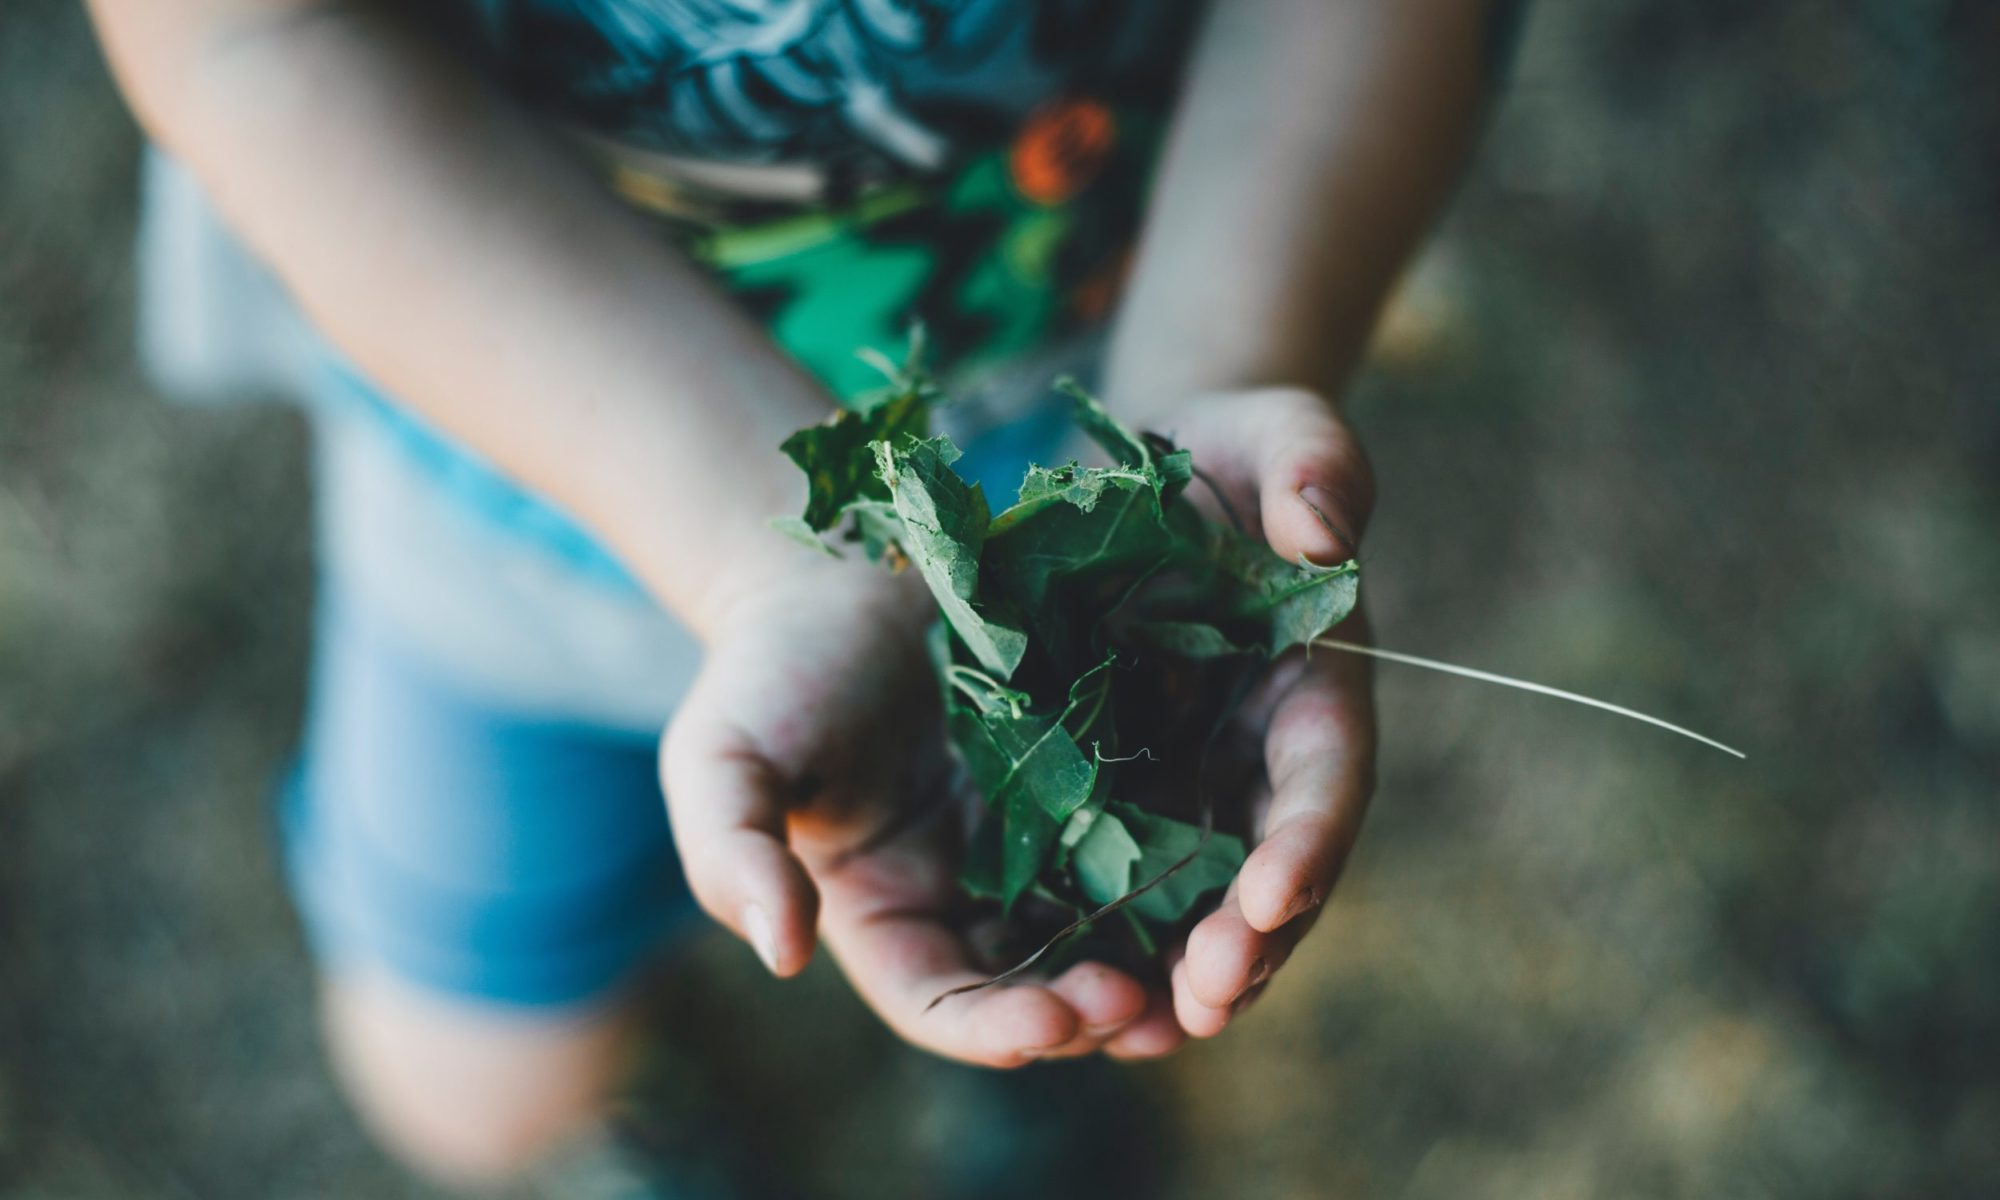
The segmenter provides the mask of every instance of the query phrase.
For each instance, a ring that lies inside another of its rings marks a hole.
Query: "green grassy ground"
[[[2000,174],[1991,151],[2000,132],[2000,13],[1971,1],[1544,0],[1532,18],[1513,86],[1354,410],[1379,461],[1384,500],[1367,556],[1369,601],[1384,644],[1523,674],[1667,713],[1751,750],[1747,765],[1600,715],[1385,667],[1386,760],[1371,829],[1323,925],[1255,1014],[1217,1042],[1124,1075],[1167,1124],[1138,1128],[1169,1197],[1977,1196],[2000,1189],[2000,516]],[[129,361],[134,140],[71,4],[13,0],[0,11],[0,1197],[425,1197],[367,1144],[340,1103],[313,1042],[309,972],[270,858],[262,798],[298,721],[309,595],[304,442],[279,410],[175,411],[150,398]],[[988,1102],[970,1077],[897,1050],[825,972],[786,990],[762,984],[737,948],[711,940],[692,955],[670,1024],[725,1021],[727,1034],[687,1069],[772,1121],[801,1174],[844,1196],[916,1194]]]

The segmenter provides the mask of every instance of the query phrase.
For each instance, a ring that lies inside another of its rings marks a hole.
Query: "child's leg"
[[[617,1003],[566,1010],[512,1010],[469,1003],[413,985],[385,969],[357,968],[330,973],[323,988],[323,1028],[337,1074],[371,1132],[407,1164],[429,1177],[451,1184],[480,1186],[516,1176],[569,1136],[593,1123],[619,1088],[637,1029],[633,1009]]]
[[[428,1174],[459,1180],[490,1179],[513,1172],[593,1116],[618,1083],[634,1012],[630,989],[677,919],[692,911],[668,839],[650,743],[500,710],[440,679],[373,617],[356,614],[351,599],[328,593],[323,599],[307,751],[285,816],[291,871],[324,971],[325,1025],[336,1063],[363,1116],[388,1145]]]
[[[619,1084],[638,1009],[631,991],[675,924],[694,912],[674,856],[657,779],[655,742],[685,647],[649,624],[643,601],[592,590],[538,550],[498,536],[406,464],[378,428],[323,410],[318,421],[322,579],[306,746],[284,816],[289,868],[324,972],[325,1027],[339,1073],[368,1124],[411,1165],[443,1180],[483,1181],[514,1173],[598,1114]],[[621,669],[645,680],[647,695],[623,694],[602,676]]]

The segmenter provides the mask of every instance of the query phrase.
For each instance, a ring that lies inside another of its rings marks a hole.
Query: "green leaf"
[[[1089,468],[1071,463],[1055,468],[1030,466],[1020,488],[1016,505],[995,519],[995,532],[1054,502],[1067,502],[1086,512],[1090,512],[1108,489],[1158,488],[1158,475],[1145,468]]]
[[[1132,902],[1131,907],[1150,920],[1169,923],[1178,921],[1208,894],[1227,887],[1239,871],[1246,856],[1242,839],[1212,831],[1204,843],[1199,826],[1146,812],[1126,803],[1112,802],[1105,811],[1122,822],[1143,851],[1132,875],[1133,887],[1146,884],[1192,853],[1194,859]]]
[[[1026,651],[1026,634],[984,614],[979,603],[980,553],[985,540],[989,514],[982,490],[963,481],[949,466],[959,454],[948,440],[906,438],[898,447],[882,441],[873,446],[879,472],[904,527],[900,545],[922,575],[952,629],[983,666],[1003,679],[1009,678]]]
[[[1064,821],[1088,801],[1096,777],[1097,763],[1083,754],[1058,720],[1030,715],[1019,719],[997,715],[987,717],[983,724],[994,745],[1002,752],[1010,768],[991,795],[1005,801],[1028,800],[1056,821]]]
[[[1000,817],[999,896],[1008,908],[1037,879],[1058,843],[1064,824],[1079,814],[1098,792],[1100,764],[1082,753],[1077,739],[1089,731],[1107,709],[1110,659],[1073,682],[1065,708],[1054,714],[1025,711],[1026,695],[957,663],[946,667],[954,691],[948,701],[950,733],[990,811]]]
[[[1175,449],[1161,437],[1137,433],[1117,420],[1100,402],[1071,379],[1057,380],[1056,388],[1072,400],[1072,417],[1079,427],[1121,466],[1129,468],[1151,468],[1155,473],[1163,503],[1169,503],[1180,494],[1192,478],[1192,457],[1188,451]]]
[[[1119,424],[1097,401],[1067,379],[1056,385],[1072,398],[1074,419],[1119,463],[1113,467],[1031,467],[1015,505],[1004,512],[990,526],[987,564],[1015,608],[1053,656],[1064,660],[1094,642],[1097,620],[1113,609],[1135,581],[1155,571],[1180,550],[1185,536],[1170,527],[1167,510],[1175,490],[1191,476],[1191,459],[1179,450],[1157,457],[1147,440]]]
[[[1163,502],[1170,503],[1183,492],[1193,477],[1193,464],[1191,452],[1184,450],[1175,451],[1156,457],[1155,466],[1161,477]]]
[[[1317,566],[1303,559],[1289,564],[1269,549],[1267,543],[1224,529],[1216,552],[1217,563],[1243,586],[1246,593],[1238,603],[1238,615],[1258,621],[1267,633],[1266,649],[1274,657],[1293,646],[1309,644],[1351,613],[1358,598],[1358,565],[1351,561],[1330,567]]]
[[[1013,509],[996,522],[988,557],[1001,582],[1024,613],[1039,613],[1049,605],[1052,592],[1066,581],[1090,581],[1148,570],[1173,551],[1175,540],[1164,524],[1156,474],[1150,471],[1134,472],[1087,469],[1094,473],[1089,484],[1078,484],[1090,492],[1090,505],[1042,503],[1017,518]]]
[[[982,816],[967,847],[959,878],[960,887],[974,899],[999,900],[1002,895],[1002,856],[1003,820],[997,812],[988,811]]]
[[[1099,810],[1086,808],[1076,812],[1064,826],[1059,839],[1059,845],[1065,850],[1072,850],[1087,834],[1099,815]]]
[[[866,412],[842,411],[828,422],[797,431],[781,445],[781,450],[807,474],[808,498],[802,521],[816,533],[831,529],[849,506],[864,500],[886,500],[889,493],[877,474],[877,466],[871,447],[874,442],[921,435],[928,426],[929,398],[920,387],[908,387],[888,395]]]
[[[1011,713],[1003,704],[984,711],[973,705],[954,704],[949,715],[949,731],[988,807],[1000,816],[1002,824],[1001,899],[1008,906],[1034,882],[1060,835],[1062,824],[1090,799],[1097,777],[1097,764],[1085,756],[1063,726],[1061,714]]]
[[[1083,431],[1120,465],[1131,467],[1152,466],[1154,456],[1144,439],[1118,422],[1100,402],[1086,391],[1073,379],[1065,378],[1057,381],[1055,387],[1072,401],[1072,418]]]
[[[1084,894],[1100,906],[1118,899],[1132,889],[1134,867],[1142,861],[1143,851],[1120,818],[1112,813],[1084,810],[1073,817],[1071,828],[1083,821],[1083,831],[1071,849],[1070,866]],[[1070,837],[1066,828],[1064,838]]]

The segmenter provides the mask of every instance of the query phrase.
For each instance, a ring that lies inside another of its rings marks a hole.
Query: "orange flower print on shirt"
[[[1089,184],[1105,164],[1115,139],[1116,124],[1109,107],[1093,99],[1067,99],[1048,103],[1031,115],[1016,137],[1009,155],[1009,172],[1014,185],[1024,198],[1047,207],[1068,201]]]

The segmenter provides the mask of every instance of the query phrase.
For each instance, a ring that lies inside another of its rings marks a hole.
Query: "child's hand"
[[[1050,983],[999,987],[966,995],[927,1011],[932,999],[953,986],[986,978],[964,939],[956,877],[963,838],[960,807],[948,794],[940,700],[922,640],[934,610],[915,573],[895,576],[868,562],[820,562],[800,553],[795,570],[726,604],[713,629],[704,669],[669,729],[663,752],[663,777],[677,843],[693,890],[707,912],[750,942],[774,973],[787,977],[806,966],[818,930],[862,997],[907,1041],[949,1057],[998,1067],[1093,1051],[1150,1007],[1138,982],[1110,968],[1081,964]],[[1161,995],[1145,1025],[1125,1033],[1127,1043],[1164,1050],[1180,1039]]]
[[[1314,921],[1359,830],[1373,784],[1375,729],[1368,660],[1335,652],[1294,653],[1277,663],[1239,717],[1248,742],[1262,750],[1256,782],[1245,796],[1221,799],[1250,805],[1255,848],[1217,910],[1193,929],[1172,975],[1172,1004],[1181,1028],[1197,1038],[1215,1035],[1256,996]],[[1196,467],[1224,494],[1238,518],[1285,559],[1331,564],[1351,558],[1373,502],[1373,475],[1353,434],[1322,397],[1299,389],[1262,389],[1206,397],[1148,420],[1148,425],[1193,451]],[[1365,618],[1358,612],[1337,630],[1347,640],[1367,640]],[[1199,482],[1189,496],[1204,504],[1214,499]]]

